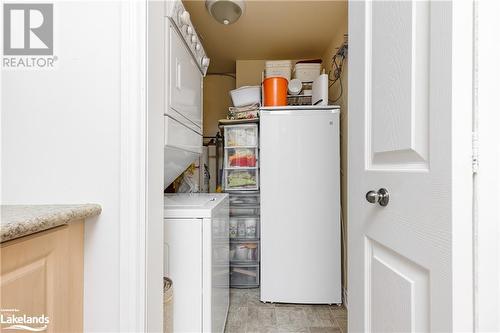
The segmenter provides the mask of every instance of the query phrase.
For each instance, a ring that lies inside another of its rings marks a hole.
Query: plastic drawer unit
[[[231,216],[229,223],[229,236],[231,240],[241,240],[239,239],[248,240],[255,240],[259,239],[260,235],[260,218],[257,216]]]
[[[224,171],[225,177],[225,191],[240,190],[257,190],[259,187],[259,177],[258,170],[255,166],[254,168],[244,168],[230,169],[226,168]]]
[[[230,269],[230,283],[232,287],[243,288],[254,288],[259,286],[260,280],[260,269],[258,264],[252,265],[246,265],[232,265]]]
[[[234,147],[239,147],[243,148],[247,147],[254,148],[258,148],[258,128],[257,124],[243,124],[241,125],[228,125],[224,126],[225,147],[229,148]]]
[[[258,206],[238,207],[240,206],[230,206],[230,216],[260,216],[260,207]]]
[[[229,198],[231,207],[232,206],[256,206],[260,205],[260,192],[258,191],[240,191],[238,192],[231,192]]]
[[[236,263],[258,264],[259,259],[259,254],[260,250],[259,241],[233,241],[230,244],[229,257],[231,264]]]
[[[256,168],[258,160],[258,148],[226,148],[225,169],[248,168]]]
[[[223,184],[225,191],[255,190],[259,190],[259,157],[258,134],[258,124],[243,124],[241,125],[228,125],[224,127],[224,182]]]

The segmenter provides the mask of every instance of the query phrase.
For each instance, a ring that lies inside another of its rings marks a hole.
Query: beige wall
[[[343,264],[343,287],[347,288],[347,242],[346,224],[348,220],[347,211],[347,152],[348,109],[347,108],[347,84],[347,57],[344,66],[342,76],[342,82],[343,90],[341,98],[333,104],[340,105],[341,114],[340,117],[340,131],[341,153],[341,199],[343,223],[343,233],[342,237],[343,251],[343,256],[342,260]],[[339,25],[340,29],[336,30],[332,37],[332,41],[326,50],[322,58],[324,67],[327,73],[331,67],[332,62],[332,58],[339,46],[341,46],[344,40],[344,36],[348,31],[348,18],[346,15],[343,21]],[[329,89],[329,95],[330,103],[340,95],[340,86],[338,81]]]
[[[265,60],[236,60],[236,87],[238,88],[244,86],[260,85],[262,81],[262,73],[265,68]]]
[[[203,132],[204,136],[215,136],[218,131],[218,123],[219,119],[225,119],[227,115],[228,107],[232,105],[229,93],[229,91],[235,89],[235,78],[230,76],[235,74],[231,74],[227,75],[208,75],[204,78],[203,101],[204,114],[203,117]]]

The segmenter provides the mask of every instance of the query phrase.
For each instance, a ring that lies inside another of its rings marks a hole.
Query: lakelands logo
[[[19,330],[35,332],[41,332],[46,331],[50,322],[49,318],[43,314],[38,316],[29,316],[25,314],[16,314],[20,312],[18,309],[2,309],[0,313],[0,322],[2,330]]]
[[[3,17],[4,27],[3,42],[3,55],[2,64],[4,68],[52,68],[57,59],[54,55],[54,19],[53,4],[47,3],[4,3],[3,8]]]

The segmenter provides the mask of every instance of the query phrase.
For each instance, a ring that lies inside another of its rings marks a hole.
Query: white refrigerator
[[[333,304],[342,302],[341,290],[340,178],[339,111],[338,106],[294,106],[286,107],[262,108],[260,114],[261,236],[261,302],[272,302],[318,304]]]

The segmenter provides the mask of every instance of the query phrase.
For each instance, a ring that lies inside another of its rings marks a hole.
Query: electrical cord
[[[337,63],[336,59],[334,60],[335,68],[335,72],[339,82],[340,88],[340,92],[338,97],[333,101],[334,103],[338,101],[342,96],[343,92],[342,73],[343,66],[344,60],[345,59],[342,55],[342,58],[340,66]],[[336,82],[335,80],[333,83],[332,81],[332,87],[335,82]]]
[[[330,68],[329,75],[329,80],[335,82],[339,79],[342,73],[343,69],[344,61],[346,57],[343,50],[341,53],[340,50],[332,57],[332,62],[331,67],[335,66],[334,77],[332,80],[331,76],[332,68]],[[341,57],[342,59],[338,65],[337,61],[337,57]]]
[[[343,93],[343,87],[342,78],[343,68],[346,56],[342,46],[339,50],[333,57],[332,59],[332,63],[328,76],[330,82],[329,87],[330,89],[338,80],[340,87],[340,92],[338,97],[333,100],[330,100],[330,102],[335,103],[342,97]],[[331,76],[333,67],[335,67],[334,71],[334,77],[332,80]],[[337,57],[341,57],[340,64],[338,63],[337,62]]]
[[[339,80],[340,90],[339,96],[335,99],[334,98],[333,103],[335,103],[342,97],[343,93],[343,85],[341,77]]]

